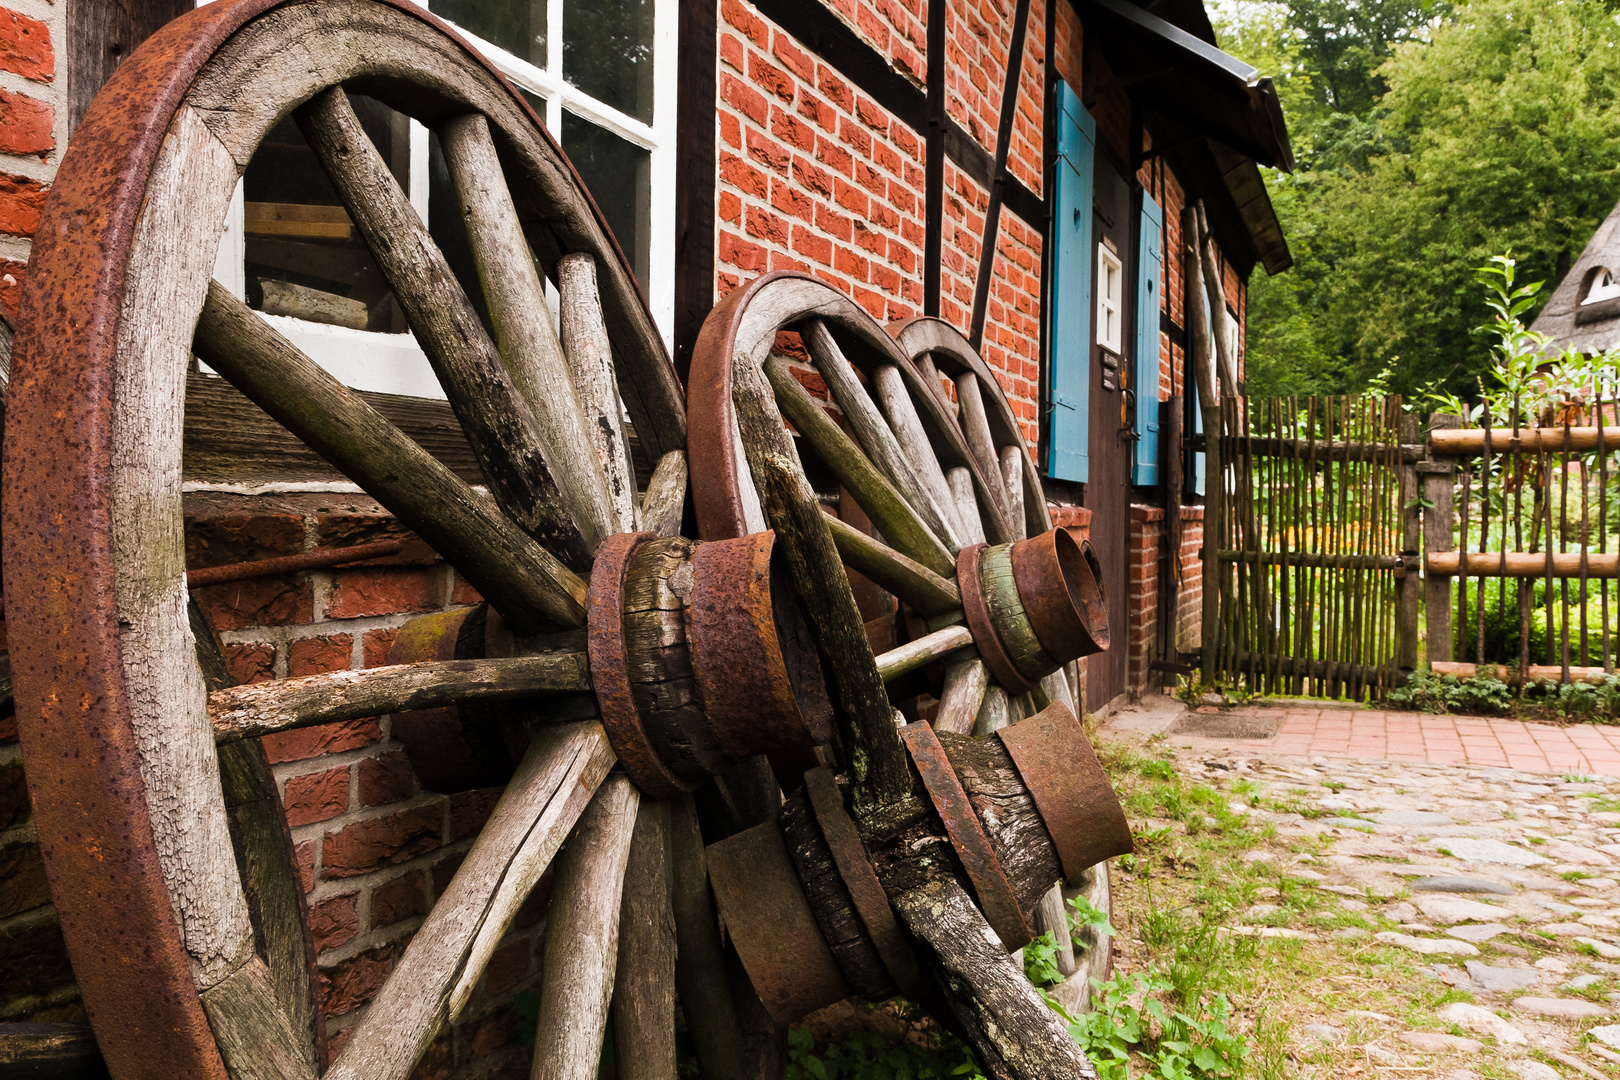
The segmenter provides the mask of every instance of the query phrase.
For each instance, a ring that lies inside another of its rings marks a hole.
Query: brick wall
[[[423,790],[387,717],[342,722],[268,736],[262,741],[281,792],[309,905],[319,973],[319,991],[334,1054],[386,978],[436,897],[443,891],[502,790],[483,788],[447,795]],[[385,664],[401,625],[414,616],[476,604],[478,595],[421,542],[366,496],[323,494],[268,496],[192,493],[186,499],[188,566],[203,567],[394,538],[405,541],[401,553],[350,567],[265,578],[199,589],[195,596],[222,640],[228,666],[236,680],[250,682]],[[527,1069],[527,1051],[514,1041],[517,1020],[509,995],[538,981],[546,888],[536,893],[499,949],[463,1018],[433,1046],[415,1075],[419,1078],[520,1075]]]
[[[1168,540],[1165,508],[1134,503],[1131,507],[1130,554],[1126,601],[1129,611],[1127,686],[1134,699],[1174,684],[1163,672],[1150,671],[1148,664],[1160,655],[1160,560],[1164,545]],[[1171,639],[1179,652],[1198,648],[1202,590],[1202,506],[1181,507],[1180,581]]]
[[[18,288],[46,194],[66,138],[65,88],[57,53],[65,35],[65,4],[39,0],[18,0],[0,9],[0,302],[10,314],[17,310]]]

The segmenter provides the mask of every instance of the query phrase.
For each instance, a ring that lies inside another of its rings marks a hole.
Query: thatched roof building
[[[1551,300],[1532,324],[1532,330],[1551,336],[1549,351],[1561,352],[1572,349],[1587,354],[1599,353],[1620,344],[1620,205],[1616,206],[1597,230],[1580,257],[1559,285]]]

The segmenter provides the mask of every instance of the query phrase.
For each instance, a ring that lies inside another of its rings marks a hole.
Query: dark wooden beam
[[[929,228],[926,223],[940,223],[943,219],[945,140],[947,118],[945,114],[945,34],[946,0],[929,0],[927,18],[927,75],[926,98],[927,110],[925,180],[925,244],[923,282],[925,315],[938,316],[940,308],[942,245],[943,228]]]
[[[195,7],[195,0],[67,0],[66,15],[68,124],[70,132],[77,125],[97,93],[120,63],[142,42],[165,24]]]
[[[981,346],[1001,208],[1004,200],[1006,183],[1010,178],[1006,173],[1005,166],[1016,108],[1029,10],[1029,0],[1017,0],[998,125],[996,149],[978,271],[975,281],[974,302],[969,340],[976,350]]]
[[[715,300],[715,235],[717,150],[715,117],[717,66],[717,0],[685,0],[679,5],[676,142],[675,298],[673,359],[679,376],[684,384],[698,333]]]

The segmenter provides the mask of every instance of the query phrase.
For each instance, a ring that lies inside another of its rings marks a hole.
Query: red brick
[[[899,122],[891,124],[890,133],[890,138],[902,152],[914,159],[918,159],[923,147],[921,140],[908,128]]]
[[[791,102],[796,92],[791,76],[785,71],[757,54],[749,57],[748,72],[749,79],[766,91],[784,101]]]
[[[358,768],[358,794],[360,807],[379,806],[409,798],[415,793],[415,778],[408,759],[402,751],[360,761]]]
[[[870,156],[872,142],[870,134],[865,129],[847,120],[840,122],[840,139],[862,156]]]
[[[53,106],[23,94],[0,91],[0,151],[25,155],[43,155],[55,146],[54,129],[55,110]]]
[[[426,568],[382,568],[371,570],[338,571],[335,587],[326,603],[326,614],[333,619],[432,611],[442,607],[444,594],[443,571],[441,567]]]
[[[774,38],[772,52],[795,76],[807,84],[815,81],[815,61],[810,55],[795,45],[788,35],[778,32]]]
[[[46,187],[38,181],[8,173],[0,173],[0,232],[20,236],[31,236],[36,231],[47,191]]]
[[[721,100],[741,112],[756,124],[763,126],[767,123],[769,107],[765,96],[742,80],[728,73],[721,78]]]
[[[787,225],[782,219],[758,207],[748,207],[746,213],[747,233],[768,242],[785,246],[790,241]]]
[[[768,136],[750,129],[746,134],[747,152],[748,156],[783,176],[787,174],[791,160],[791,153],[787,148]]]
[[[306,575],[290,575],[281,577],[259,578],[197,589],[192,593],[216,632],[263,626],[306,624],[314,621],[313,586]]]
[[[350,565],[361,567],[390,566],[428,566],[439,562],[439,557],[429,544],[391,515],[367,511],[348,511],[319,514],[314,528],[317,545],[323,548],[355,546],[386,541],[398,541],[402,549],[394,554],[364,560]]]
[[[852,219],[833,210],[829,207],[817,204],[816,227],[839,239],[848,241],[852,235],[853,223]]]
[[[871,283],[891,293],[898,293],[900,280],[899,274],[889,267],[872,264],[870,271],[870,277]]]
[[[428,903],[423,876],[419,873],[409,873],[374,889],[371,894],[370,923],[373,930],[410,918],[426,914],[428,910]]]
[[[740,0],[723,0],[721,7],[721,14],[723,21],[743,33],[761,49],[766,48],[768,43],[768,32],[765,22],[755,14]]]
[[[315,884],[315,863],[319,840],[310,840],[294,844],[295,862],[305,893],[312,892]]]
[[[877,132],[886,134],[890,123],[888,114],[874,102],[863,97],[858,99],[855,111],[858,118],[867,126]]]
[[[771,205],[782,212],[801,219],[807,223],[814,223],[814,204],[810,197],[792,186],[779,180],[772,183]]]
[[[722,33],[719,38],[719,58],[722,63],[739,71],[743,70],[745,63],[746,49],[741,39],[729,33]]]
[[[768,183],[765,174],[737,156],[727,153],[720,154],[719,173],[721,180],[740,189],[746,194],[762,199],[768,197]]]
[[[47,24],[5,8],[0,8],[0,68],[36,81],[50,81],[54,75],[54,55]]]
[[[324,772],[292,777],[286,781],[283,796],[285,811],[289,825],[296,826],[305,825],[335,817],[348,809],[350,780],[348,767],[344,767]]]
[[[25,263],[9,259],[0,260],[0,301],[8,312],[14,313],[19,311],[21,283],[26,267]],[[0,622],[2,628],[4,622]]]
[[[854,159],[852,154],[845,148],[826,138],[819,138],[817,144],[817,159],[845,176],[853,176]]]
[[[470,1041],[470,1056],[475,1059],[489,1054],[513,1041],[516,1035],[518,1017],[513,1009],[504,1008],[480,1021]],[[486,981],[486,987],[493,986],[494,979],[492,974]],[[493,957],[490,970],[493,971]]]
[[[869,206],[868,196],[858,188],[840,179],[836,181],[836,200],[839,205],[850,211],[859,218],[866,216]]]
[[[491,957],[485,972],[485,991],[492,995],[499,995],[509,990],[530,972],[531,946],[527,938],[499,947]]]
[[[424,805],[408,808],[386,816],[354,823],[326,836],[323,843],[323,876],[330,879],[349,877],[404,862],[440,847],[443,824],[443,801],[439,800]]]
[[[396,641],[399,633],[399,628],[385,628],[365,632],[362,644],[362,663],[365,668],[369,668],[387,665],[389,653]]]
[[[490,816],[504,789],[500,787],[487,787],[451,794],[451,831],[452,841],[468,838],[476,835]]]
[[[718,212],[720,219],[730,224],[740,226],[742,218],[742,200],[736,193],[721,191],[718,198]]]
[[[763,271],[767,265],[766,250],[759,245],[747,242],[733,233],[722,231],[720,236],[719,253],[721,263],[728,263],[746,271]]]
[[[393,948],[385,946],[355,956],[330,967],[320,968],[321,997],[325,1014],[329,1017],[342,1015],[366,1003],[381,989],[393,967]]]
[[[327,753],[335,753],[358,749],[374,744],[382,737],[377,719],[357,719],[281,732],[265,736],[261,741],[272,764],[303,760]]]
[[[293,677],[347,670],[351,667],[353,648],[353,637],[349,634],[336,634],[298,639],[288,645],[288,676]]]
[[[860,281],[866,281],[868,268],[868,262],[850,249],[839,246],[833,261],[834,268]]]
[[[886,196],[888,185],[884,177],[875,169],[863,161],[857,160],[855,164],[855,182],[880,199]]]
[[[830,133],[836,131],[837,113],[832,106],[809,90],[800,89],[797,110],[800,116],[814,123],[823,130]]]
[[[262,512],[210,512],[206,510],[186,515],[186,555],[188,567],[203,568],[283,556],[298,553],[304,549],[305,527],[303,517],[297,514]]]
[[[474,605],[482,602],[482,596],[472,585],[453,571],[450,571],[452,575],[452,589],[450,601],[452,605]]]
[[[237,684],[248,684],[266,681],[274,678],[275,645],[271,643],[232,643],[223,645],[224,662],[231,677]]]
[[[814,151],[816,144],[815,130],[791,113],[781,108],[777,108],[772,111],[770,130],[772,134],[790,145],[806,152]]]
[[[890,36],[890,28],[876,13],[865,7],[857,8],[857,25],[861,32],[879,52],[887,52]]]
[[[795,226],[793,232],[793,250],[805,257],[824,264],[831,264],[833,246],[831,240],[801,226]]]
[[[825,66],[819,66],[817,76],[817,89],[839,107],[847,111],[852,111],[854,106],[854,95],[849,84],[839,77],[832,69]]]
[[[359,921],[356,906],[358,894],[349,894],[330,899],[313,906],[310,912],[310,928],[316,949],[320,951],[341,946],[359,933]]]
[[[741,148],[742,141],[740,120],[733,114],[725,112],[719,112],[719,133],[724,144],[736,148]]]
[[[465,858],[465,852],[456,852],[440,860],[433,865],[431,872],[433,888],[435,896],[442,896]]]

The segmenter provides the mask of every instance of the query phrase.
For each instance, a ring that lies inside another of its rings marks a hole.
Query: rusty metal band
[[[886,894],[845,806],[832,770],[825,765],[804,773],[804,782],[809,801],[840,877],[847,889],[861,922],[895,984],[904,994],[913,995],[922,980],[915,955],[895,918]]]
[[[1081,725],[1067,706],[1056,702],[1043,711],[996,732],[1027,787],[1057,851],[1065,879],[1075,880],[1087,869],[1110,858],[1133,852],[1133,839],[1123,808]]]
[[[985,918],[1008,950],[1020,948],[1034,938],[1013,890],[970,801],[955,772],[936,733],[928,723],[918,721],[899,729],[924,785],[976,895]]]
[[[404,546],[400,540],[386,540],[363,545],[327,549],[267,559],[236,563],[186,571],[187,588],[198,588],[268,576],[334,566],[397,554]]]
[[[778,1024],[793,1024],[811,1012],[849,997],[852,992],[816,921],[778,823],[773,819],[708,846],[704,852],[719,914],[760,1001]]]
[[[996,681],[1008,692],[1016,696],[1031,692],[1039,683],[1029,681],[1015,666],[996,633],[983,592],[980,570],[981,556],[987,545],[978,544],[961,549],[958,555],[957,576],[966,621],[980,654]]]
[[[655,798],[673,798],[697,786],[684,784],[664,765],[644,729],[632,689],[623,629],[623,589],[630,556],[640,544],[658,538],[654,532],[616,533],[602,545],[593,564],[587,600],[587,651],[593,687],[607,736],[628,776],[642,792]]]
[[[1058,664],[1108,648],[1109,640],[1106,605],[1101,583],[1086,557],[1088,545],[1063,528],[1056,528],[1011,546],[1010,556],[1012,571],[1019,595],[1035,637]]]

